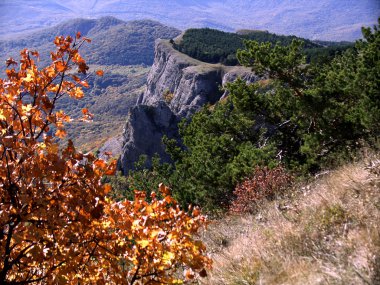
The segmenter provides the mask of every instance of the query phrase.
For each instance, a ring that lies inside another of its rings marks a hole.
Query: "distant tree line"
[[[284,46],[289,45],[293,40],[301,38],[294,36],[276,35],[267,31],[245,30],[241,30],[236,33],[230,33],[208,28],[190,29],[185,32],[179,43],[172,41],[174,48],[181,52],[199,60],[210,63],[219,63],[227,65],[238,65],[239,63],[236,57],[237,50],[244,48],[244,41],[249,40],[254,40],[260,43],[265,42],[269,42],[274,45],[278,43]],[[330,60],[338,53],[342,52],[354,44],[346,42],[339,43],[335,42],[316,42],[306,39],[300,39],[304,42],[304,50],[307,63],[314,62],[325,62]]]

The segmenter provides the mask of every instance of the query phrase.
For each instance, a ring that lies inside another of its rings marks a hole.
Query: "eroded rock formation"
[[[130,110],[124,132],[124,138],[122,154],[120,160],[120,167],[125,175],[142,154],[146,154],[150,158],[157,152],[164,162],[170,160],[164,149],[162,135],[178,139],[178,122],[183,118],[188,118],[206,104],[214,104],[225,95],[223,86],[239,77],[251,82],[258,78],[248,69],[240,66],[226,66],[219,64],[209,64],[194,59],[174,49],[168,40],[157,40],[155,48],[155,60],[148,76],[146,90],[139,98],[136,106]]]

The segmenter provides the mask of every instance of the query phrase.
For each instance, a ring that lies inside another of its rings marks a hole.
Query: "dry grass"
[[[201,280],[201,284],[251,285],[260,284],[380,284],[380,160],[373,157],[373,159],[346,166],[328,174],[322,175],[309,185],[292,190],[292,195],[273,201],[264,202],[256,215],[246,216],[230,216],[222,220],[213,222],[204,237],[214,260],[213,270],[207,279]]]

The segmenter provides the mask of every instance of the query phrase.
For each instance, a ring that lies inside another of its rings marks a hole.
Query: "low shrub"
[[[237,185],[234,191],[236,198],[232,203],[230,210],[236,213],[253,213],[258,202],[264,199],[273,199],[276,194],[282,192],[291,185],[292,177],[284,168],[278,165],[276,168],[270,169],[267,167],[257,167],[254,171],[253,175]]]

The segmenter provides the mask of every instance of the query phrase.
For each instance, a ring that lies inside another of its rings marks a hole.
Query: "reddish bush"
[[[236,198],[233,202],[230,209],[232,212],[241,213],[253,212],[258,201],[259,201],[265,198],[269,199],[274,198],[274,195],[281,192],[290,185],[292,178],[285,170],[283,167],[279,166],[273,169],[269,169],[267,166],[262,168],[258,167],[254,170],[253,175],[237,185],[234,191]]]

